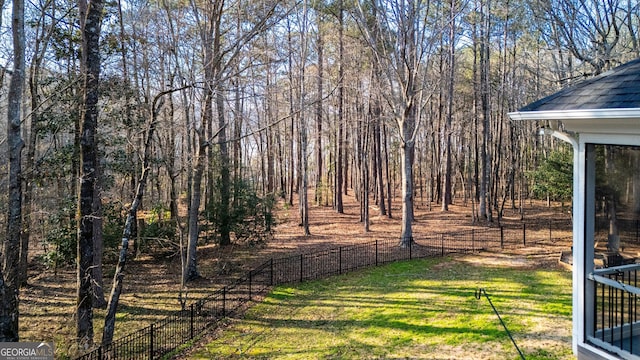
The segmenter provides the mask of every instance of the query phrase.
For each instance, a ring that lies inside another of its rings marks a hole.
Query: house
[[[508,116],[514,121],[539,121],[544,127],[541,132],[570,143],[573,149],[573,350],[579,359],[640,359],[640,248],[640,59],[627,63],[591,79],[586,80],[526,106]]]

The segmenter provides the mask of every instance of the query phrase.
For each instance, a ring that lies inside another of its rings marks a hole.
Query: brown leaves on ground
[[[304,236],[300,226],[297,207],[280,204],[277,214],[277,225],[274,239],[263,245],[237,244],[222,248],[210,243],[199,247],[199,268],[204,278],[189,284],[187,295],[191,301],[223,286],[252,268],[272,257],[281,257],[291,254],[308,253],[319,249],[366,242],[378,239],[390,239],[398,237],[400,232],[400,208],[392,208],[393,218],[379,215],[379,209],[372,205],[370,209],[370,231],[366,233],[360,219],[360,208],[354,196],[345,196],[344,214],[338,214],[330,207],[310,205],[310,236]],[[54,341],[56,345],[56,358],[75,354],[75,317],[76,276],[73,268],[59,269],[56,274],[32,261],[29,286],[20,291],[20,341]],[[143,254],[129,261],[116,324],[116,339],[161,319],[180,308],[180,255],[170,254]],[[570,247],[571,227],[562,232],[554,232],[554,240],[506,254],[472,254],[464,261],[516,266],[538,266],[556,263],[560,250]],[[415,236],[437,233],[450,233],[488,224],[473,224],[470,206],[451,205],[448,212],[441,212],[438,204],[433,204],[431,210],[418,201],[415,212],[416,217],[413,229]],[[548,219],[561,217],[568,218],[566,211],[560,215],[560,207],[546,207],[541,204],[526,203],[524,219]],[[104,316],[104,310],[96,310],[94,323],[95,339],[100,340]],[[521,215],[518,210],[505,211],[504,223],[519,224]],[[106,295],[110,289],[114,264],[104,264]],[[549,231],[543,224],[537,231]],[[32,247],[36,253],[37,244]]]

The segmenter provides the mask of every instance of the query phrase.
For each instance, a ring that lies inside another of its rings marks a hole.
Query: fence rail
[[[640,298],[640,264],[631,264],[596,270],[589,276],[594,286],[594,322],[592,331],[587,334],[590,342],[611,352],[617,353],[624,358],[636,358],[640,351],[637,341],[640,336],[640,309],[638,305]]]
[[[429,257],[437,257],[455,253],[471,253],[484,250],[522,247],[553,239],[552,230],[559,229],[564,231],[571,228],[570,221],[562,220],[548,221],[548,233],[545,223],[528,229],[524,224],[519,227],[501,227],[476,229],[447,234],[436,234],[420,237],[415,237],[409,246],[401,247],[397,239],[379,240],[275,259],[270,259],[230,284],[191,304],[185,309],[177,311],[166,318],[105,345],[100,346],[75,359],[81,360],[106,359],[157,359],[174,351],[184,344],[203,333],[207,328],[217,326],[224,318],[242,313],[248,304],[259,296],[266,295],[272,287],[277,285],[307,281],[345,273],[366,267],[376,266],[397,261]]]

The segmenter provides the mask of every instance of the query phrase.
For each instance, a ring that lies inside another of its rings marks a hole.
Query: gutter
[[[609,119],[636,119],[640,118],[640,108],[612,108],[608,109],[595,109],[561,110],[533,111],[520,111],[508,113],[508,116],[513,120],[521,121],[522,120],[559,120],[563,121],[570,120],[586,120]]]

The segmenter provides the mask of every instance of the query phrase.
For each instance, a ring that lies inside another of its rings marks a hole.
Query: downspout
[[[582,246],[575,246],[580,243],[579,237],[584,233],[584,229],[580,229],[580,224],[584,225],[582,221],[576,221],[584,218],[585,200],[580,194],[582,190],[580,188],[581,165],[580,156],[580,146],[575,134],[561,131],[557,129],[549,128],[542,128],[539,132],[543,135],[549,135],[572,145],[573,151],[573,197],[572,201],[573,233],[573,242],[572,251],[573,255],[572,278],[573,289],[572,294],[572,349],[574,354],[578,355],[578,343],[584,343],[585,337],[585,330],[584,307],[586,284],[585,244]],[[581,208],[584,213],[578,214]]]
[[[574,134],[560,131],[556,129],[548,128],[543,128],[539,130],[541,135],[549,135],[554,137],[558,139],[571,144],[574,150],[574,156],[578,154],[576,152],[578,149],[578,142]],[[575,163],[575,157],[574,160]],[[575,176],[575,171],[574,174]]]

